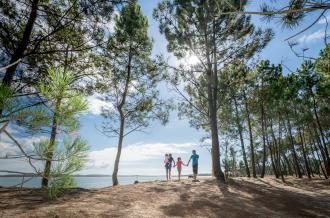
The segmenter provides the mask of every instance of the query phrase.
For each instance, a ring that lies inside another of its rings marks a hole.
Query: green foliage
[[[29,126],[31,130],[44,132],[48,130],[50,134],[49,140],[39,143],[35,148],[35,153],[43,160],[45,160],[45,169],[43,173],[43,186],[48,189],[51,197],[55,197],[56,193],[73,185],[71,175],[82,168],[83,164],[86,160],[87,150],[87,143],[78,137],[72,141],[64,136],[70,134],[79,129],[79,117],[87,108],[87,102],[78,90],[72,89],[75,79],[72,72],[59,68],[50,68],[48,72],[48,80],[40,81],[37,87],[42,99],[46,102],[44,106],[35,107],[21,113],[24,118],[21,122],[25,125]]]
[[[49,176],[49,185],[46,189],[50,198],[55,198],[62,192],[70,188],[76,187],[73,179],[74,173],[82,169],[87,160],[89,148],[87,144],[84,140],[79,137],[73,139],[66,137],[62,140],[61,147],[58,142],[53,151],[52,163],[52,167]],[[34,153],[41,159],[47,160],[47,155],[49,151],[49,140],[45,140],[34,144]]]
[[[274,161],[275,169],[278,174],[285,173],[285,169],[296,168],[294,161],[305,163],[301,170],[309,169],[308,160],[314,154],[310,151],[315,141],[319,141],[329,129],[328,123],[330,115],[329,104],[329,92],[326,91],[328,80],[325,72],[327,68],[327,48],[321,52],[319,59],[314,62],[308,60],[304,61],[299,69],[295,73],[284,74],[280,65],[276,66],[267,61],[261,61],[252,69],[247,66],[241,61],[228,65],[222,70],[223,72],[221,79],[225,85],[220,87],[219,92],[223,96],[222,100],[223,104],[219,111],[220,126],[224,134],[235,139],[241,129],[244,135],[248,134],[248,129],[247,116],[249,115],[252,120],[257,160],[262,163],[263,155],[263,139],[265,139],[266,147],[266,161]],[[326,143],[323,148],[320,144],[320,152],[324,154],[324,160],[327,165],[326,154]],[[284,163],[280,163],[280,159],[287,156],[288,155],[292,162],[292,167],[288,161]],[[238,120],[237,124],[233,125],[237,112],[235,110],[234,97],[238,107]],[[264,131],[262,128],[262,122],[264,126]],[[316,135],[310,131],[315,131]],[[248,111],[244,110],[247,106]],[[244,98],[244,93],[247,98]]]
[[[1,57],[0,61],[4,66],[11,59],[16,50],[21,49],[23,37],[32,9],[32,4],[36,2],[35,7],[37,11],[36,17],[33,21],[31,33],[28,37],[29,41],[21,58],[27,66],[25,70],[29,72],[28,74],[23,74],[22,70],[18,68],[17,73],[22,76],[34,85],[41,78],[47,77],[47,69],[51,66],[62,66],[67,65],[77,73],[79,68],[81,72],[92,65],[92,62],[88,63],[82,60],[90,56],[88,53],[94,47],[102,43],[109,30],[106,28],[105,24],[112,21],[114,6],[122,4],[122,0],[117,0],[107,1],[103,0],[99,1],[88,0],[66,1],[57,0],[53,1],[35,1],[23,0],[21,1],[9,0],[0,2],[1,8],[0,37]],[[79,65],[74,64],[79,62]]]
[[[12,110],[15,104],[14,103],[12,98],[13,94],[13,93],[12,89],[8,86],[0,86],[0,108],[4,108],[2,109],[7,112]],[[4,118],[6,117],[1,114],[0,117],[0,121]]]
[[[263,30],[259,29],[255,29],[251,22],[251,17],[243,15],[231,15],[215,16],[233,9],[243,10],[245,3],[239,3],[235,1],[231,1],[226,3],[219,1],[162,1],[154,12],[154,16],[160,23],[160,30],[166,37],[168,41],[168,50],[174,54],[178,59],[194,54],[199,58],[200,62],[194,66],[181,66],[169,79],[174,86],[178,86],[180,82],[185,85],[184,90],[188,96],[185,100],[179,103],[180,116],[189,118],[191,125],[197,128],[209,129],[208,123],[209,115],[207,87],[209,78],[207,76],[208,71],[212,71],[216,75],[218,86],[221,86],[221,91],[225,93],[228,86],[222,79],[223,72],[219,70],[223,65],[233,62],[236,58],[243,58],[247,61],[268,44],[273,35],[270,29]],[[226,107],[227,103],[223,97],[223,93],[219,93],[217,101],[215,104],[222,108]]]
[[[108,47],[104,49],[104,63],[102,67],[105,72],[101,82],[100,82],[101,92],[106,95],[105,100],[114,106],[111,108],[103,108],[103,116],[106,118],[103,126],[104,131],[109,135],[113,135],[117,136],[119,133],[119,125],[122,119],[125,118],[125,134],[148,127],[151,120],[160,120],[165,124],[168,120],[168,110],[169,106],[163,101],[159,99],[159,93],[157,89],[158,82],[162,79],[162,74],[163,68],[161,64],[151,58],[152,42],[148,35],[148,23],[147,18],[141,12],[140,7],[134,0],[121,9],[120,15],[116,19],[114,36],[109,39]]]
[[[79,91],[76,90],[71,87],[74,83],[73,73],[69,71],[64,71],[60,68],[58,69],[50,68],[48,73],[50,77],[46,80],[40,81],[37,88],[40,96],[45,103],[41,105],[26,109],[19,112],[19,117],[21,118],[20,123],[22,125],[28,126],[31,131],[38,132],[42,128],[48,128],[52,126],[54,116],[58,118],[57,124],[61,129],[63,131],[68,133],[77,130],[79,127],[79,117],[88,107],[87,102]]]

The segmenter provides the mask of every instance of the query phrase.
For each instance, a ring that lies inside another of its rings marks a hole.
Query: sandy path
[[[166,182],[159,181],[142,183],[135,185],[120,186],[112,188],[85,190],[81,189],[73,190],[54,201],[48,200],[34,190],[25,190],[20,194],[16,191],[4,189],[0,189],[0,217],[166,217],[170,216],[177,217],[299,217],[330,217],[330,181],[320,180],[307,181],[307,179],[301,180],[290,178],[285,185],[281,181],[272,178],[258,179],[236,178],[229,181],[227,185],[218,185],[214,179],[203,179],[199,182],[193,182],[189,180]]]

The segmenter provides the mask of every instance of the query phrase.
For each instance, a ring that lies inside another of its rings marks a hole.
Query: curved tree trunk
[[[114,168],[112,176],[113,186],[119,185],[117,175],[118,174],[120,158],[121,154],[123,141],[124,135],[124,125],[125,121],[124,116],[122,111],[120,111],[120,117],[121,115],[120,124],[119,137],[118,141],[118,145],[116,157],[114,165]]]
[[[129,86],[131,78],[131,71],[132,53],[132,49],[130,46],[128,56],[127,73],[126,78],[124,92],[123,90],[122,98],[117,108],[120,118],[120,123],[118,139],[118,145],[116,157],[114,165],[114,168],[112,176],[113,186],[119,185],[117,175],[118,174],[120,158],[121,154],[123,141],[124,135],[125,120],[125,116],[123,110],[123,106],[124,106],[126,102],[126,98],[128,94]]]

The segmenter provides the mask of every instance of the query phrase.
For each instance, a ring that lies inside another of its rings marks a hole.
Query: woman
[[[171,173],[172,163],[173,161],[175,167],[175,162],[173,156],[172,158],[172,154],[165,154],[165,160],[164,160],[166,172],[166,177],[167,181],[170,180],[171,180]]]
[[[166,171],[166,179],[168,180],[169,165],[169,155],[167,154],[165,154],[164,164]]]

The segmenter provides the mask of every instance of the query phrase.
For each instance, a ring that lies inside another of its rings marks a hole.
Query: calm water
[[[110,177],[74,177],[75,181],[77,185],[77,187],[86,188],[98,188],[107,187],[112,185],[112,178]],[[118,179],[120,184],[124,185],[125,184],[132,184],[137,180],[140,182],[151,181],[160,180],[164,180],[166,176],[119,176]],[[7,187],[15,185],[21,182],[23,178],[19,177],[0,177],[0,186]],[[25,187],[33,188],[40,187],[41,179],[41,178],[37,177],[34,177],[29,181],[24,184],[24,188]],[[177,178],[172,178],[175,179]]]

